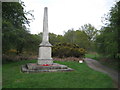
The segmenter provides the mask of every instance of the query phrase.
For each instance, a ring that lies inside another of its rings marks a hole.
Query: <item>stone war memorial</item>
[[[70,68],[65,65],[62,65],[57,63],[53,63],[53,60],[51,56],[51,51],[52,53],[51,46],[53,46],[49,43],[49,39],[48,24],[48,8],[46,7],[44,8],[44,12],[43,27],[43,35],[41,44],[39,46],[39,55],[37,63],[27,63],[26,65],[22,65],[21,70],[23,72],[29,73],[40,72],[54,72],[63,71],[61,72],[66,71],[72,71],[74,70]]]

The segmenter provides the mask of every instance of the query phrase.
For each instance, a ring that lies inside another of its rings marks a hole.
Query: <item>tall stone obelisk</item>
[[[40,46],[39,49],[39,55],[38,60],[38,64],[43,64],[41,65],[46,64],[52,64],[53,62],[51,55],[51,46],[52,46],[49,42],[49,38],[48,25],[48,9],[46,6],[44,9],[44,13],[43,26],[43,30],[42,43],[38,46]]]

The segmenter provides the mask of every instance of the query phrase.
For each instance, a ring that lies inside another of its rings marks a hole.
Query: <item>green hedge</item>
[[[57,44],[52,47],[53,49],[52,48],[53,52],[52,50],[52,56],[55,57],[61,57],[59,58],[68,57],[78,57],[76,58],[80,57],[79,58],[85,57],[84,56],[86,52],[86,50],[82,48],[81,48],[77,45],[76,44],[64,43],[59,43]]]

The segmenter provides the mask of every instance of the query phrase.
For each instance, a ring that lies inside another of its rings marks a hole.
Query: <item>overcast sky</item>
[[[75,30],[80,28],[83,25],[89,23],[96,27],[98,30],[103,25],[101,21],[101,17],[102,17],[109,12],[110,8],[114,5],[116,0],[22,0],[26,6],[25,9],[26,10],[34,10],[33,14],[35,18],[35,20],[34,21],[30,23],[30,32],[33,34],[37,34],[43,31],[43,19],[44,7],[48,7],[48,24],[49,32],[57,34],[59,34],[63,35],[64,33],[64,31],[66,31],[72,28],[76,29]]]

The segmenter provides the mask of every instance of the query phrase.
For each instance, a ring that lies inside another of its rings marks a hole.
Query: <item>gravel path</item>
[[[113,79],[115,86],[115,88],[120,88],[120,82],[118,82],[118,72],[105,66],[104,66],[97,61],[89,58],[85,58],[85,61],[89,67],[93,69],[107,74]]]

